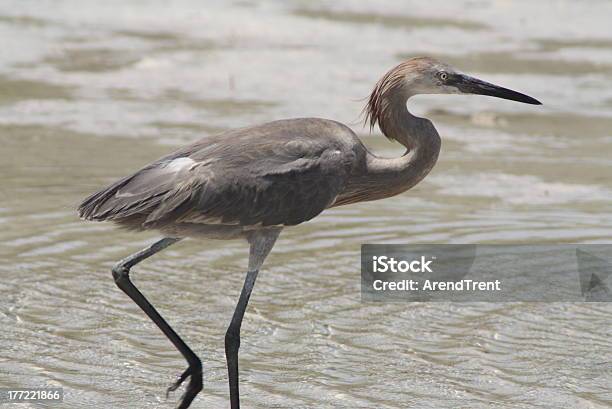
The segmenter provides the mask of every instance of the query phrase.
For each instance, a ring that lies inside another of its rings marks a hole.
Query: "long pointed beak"
[[[453,80],[452,85],[459,89],[463,93],[486,95],[511,100],[529,104],[541,105],[541,102],[527,95],[502,87],[462,74],[458,74]]]

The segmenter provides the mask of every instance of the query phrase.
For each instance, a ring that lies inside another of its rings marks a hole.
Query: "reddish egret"
[[[482,94],[532,104],[541,103],[526,95],[476,79],[456,71],[449,66],[430,58],[412,58],[392,68],[376,83],[364,111],[371,130],[377,123],[383,134],[406,147],[406,153],[398,158],[381,158],[369,152],[350,128],[332,120],[313,118],[288,119],[240,129],[205,138],[161,158],[85,199],[79,207],[79,215],[87,220],[111,221],[131,230],[158,230],[165,237],[149,247],[118,262],[111,271],[117,286],[127,294],[161,330],[187,360],[188,367],[167,390],[174,391],[189,377],[189,382],[177,408],[187,408],[202,388],[202,368],[200,359],[162,317],[130,280],[129,271],[134,265],[186,237],[221,239],[246,239],[250,247],[248,271],[237,305],[225,336],[231,408],[239,409],[238,355],[241,323],[259,270],[283,228],[306,222],[331,207],[386,198],[408,190],[424,178],[435,164],[440,150],[441,139],[431,121],[412,115],[407,109],[406,100],[415,94]]]

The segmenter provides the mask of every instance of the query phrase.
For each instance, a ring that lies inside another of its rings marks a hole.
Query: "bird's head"
[[[405,104],[406,99],[414,95],[423,94],[471,94],[486,95],[530,104],[541,105],[539,101],[527,95],[471,77],[456,70],[446,64],[429,57],[418,57],[410,59],[399,64],[390,70],[379,80],[371,94],[365,109],[366,119],[372,128],[387,113],[389,108],[398,102]]]
[[[449,65],[428,57],[420,57],[408,60],[396,67],[402,75],[405,89],[414,95],[419,94],[474,94],[491,96],[520,102],[529,104],[542,105],[539,101],[527,95],[469,76],[454,69]]]

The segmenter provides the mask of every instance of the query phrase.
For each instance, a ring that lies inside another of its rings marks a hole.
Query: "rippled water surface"
[[[424,96],[411,100],[410,109],[433,120],[443,138],[443,150],[434,171],[412,191],[388,200],[335,209],[302,226],[286,230],[262,271],[244,322],[241,355],[242,399],[246,408],[607,408],[612,406],[611,309],[607,304],[483,304],[366,304],[359,301],[359,252],[361,243],[607,243],[612,231],[612,86],[612,3],[604,1],[552,1],[360,2],[356,1],[220,2],[129,2],[5,1],[0,4],[0,324],[0,387],[61,385],[67,393],[62,408],[172,408],[178,394],[166,401],[163,392],[185,364],[169,343],[113,283],[108,269],[115,261],[153,241],[156,235],[119,232],[110,225],[80,222],[73,209],[82,197],[184,143],[227,129],[286,117],[322,116],[350,123],[369,147],[382,155],[399,155],[403,151],[376,132],[370,135],[357,121],[364,98],[383,71],[407,56],[428,54],[489,81],[527,92],[545,102],[542,108],[482,97]],[[222,339],[242,284],[247,248],[241,242],[185,241],[134,268],[134,280],[204,360],[204,390],[192,408],[229,407]]]

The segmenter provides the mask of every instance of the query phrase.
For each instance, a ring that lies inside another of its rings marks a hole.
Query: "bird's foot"
[[[169,397],[169,394],[179,388],[181,384],[185,381],[185,379],[191,375],[191,369],[189,366],[177,379],[171,386],[167,388],[166,393],[166,399],[170,398]]]
[[[182,396],[176,409],[184,409],[188,408],[195,397],[202,389],[202,371],[201,366],[197,367],[189,366],[166,391],[166,398],[168,398],[170,393],[178,389],[183,382],[188,378],[190,378],[189,384],[187,386],[185,392]]]

